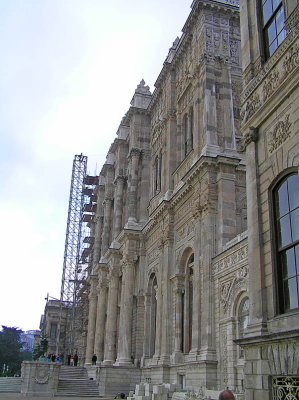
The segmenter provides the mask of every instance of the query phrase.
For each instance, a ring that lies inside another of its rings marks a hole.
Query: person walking
[[[97,357],[95,353],[92,357],[92,365],[96,365],[97,359]]]
[[[223,391],[219,394],[219,400],[235,400],[235,397],[232,391],[227,389]]]
[[[77,366],[78,362],[78,357],[77,353],[75,353],[74,358],[74,366]]]

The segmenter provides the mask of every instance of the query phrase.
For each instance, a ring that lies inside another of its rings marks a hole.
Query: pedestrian
[[[56,357],[55,354],[52,354],[51,358],[52,362],[55,362],[56,361]]]
[[[72,358],[71,354],[68,354],[67,359],[67,365],[70,366],[71,364],[71,356]]]
[[[97,357],[95,353],[92,357],[92,365],[96,365],[97,359]]]
[[[227,389],[223,391],[219,394],[219,400],[235,400],[235,397],[232,391]]]
[[[78,357],[77,353],[75,353],[74,358],[74,366],[77,366],[78,362]]]

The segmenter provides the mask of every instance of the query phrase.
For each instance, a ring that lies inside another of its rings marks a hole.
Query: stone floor
[[[111,398],[93,397],[73,397],[57,396],[53,397],[29,396],[28,397],[17,393],[0,393],[0,399],[14,400],[18,400],[22,399],[27,400],[37,400],[41,399],[43,400],[47,399],[60,400],[100,400],[98,399],[105,400],[111,400]]]

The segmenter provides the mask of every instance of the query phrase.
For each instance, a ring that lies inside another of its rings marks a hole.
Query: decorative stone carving
[[[46,384],[49,380],[49,370],[48,365],[42,366],[39,365],[37,369],[36,368],[35,378],[35,382],[39,383],[40,384]]]
[[[247,259],[248,251],[248,244],[229,255],[220,260],[214,264],[214,274],[219,273],[228,268],[230,268],[243,261]]]
[[[270,141],[269,139],[268,146],[269,152],[272,153],[283,143],[290,137],[291,133],[291,123],[289,120],[290,115],[288,114],[287,114],[284,121],[282,120],[277,123],[272,133],[269,133]]]
[[[258,133],[257,129],[253,128],[249,128],[249,129],[244,135],[242,139],[241,148],[242,151],[245,151],[247,146],[248,145],[252,142],[256,142],[258,139]]]
[[[244,108],[241,112],[241,118],[243,123],[247,122],[249,118],[251,118],[255,113],[261,106],[261,102],[260,98],[259,93],[254,93],[248,100]]]
[[[299,351],[298,342],[290,341],[291,342],[279,343],[274,343],[268,346],[268,357],[270,370],[272,375],[294,375],[298,374],[298,367]]]
[[[277,87],[278,87],[280,78],[278,70],[275,70],[269,74],[266,79],[263,85],[263,101],[265,101],[273,94]]]

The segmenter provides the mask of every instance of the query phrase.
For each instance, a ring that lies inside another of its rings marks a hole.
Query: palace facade
[[[90,226],[94,241],[91,260],[88,321],[84,364],[91,370],[95,368],[101,395],[132,390],[140,381],[154,384],[171,383],[196,393],[229,387],[245,399],[291,398],[278,396],[279,391],[286,393],[288,383],[298,394],[299,286],[299,184],[298,17],[297,0],[240,1],[234,0],[194,0],[180,38],[175,40],[166,58],[152,94],[143,80],[137,87],[128,110],[120,124],[101,171],[96,189],[96,214]],[[97,355],[97,367],[90,366],[93,353]]]

